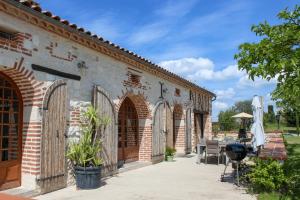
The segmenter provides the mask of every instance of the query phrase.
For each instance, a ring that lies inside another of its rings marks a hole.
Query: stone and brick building
[[[200,138],[211,136],[211,107],[215,94],[192,83],[175,74],[171,73],[136,54],[91,33],[53,14],[49,11],[43,11],[38,4],[30,0],[0,0],[0,7],[0,186],[0,190],[20,186],[48,192],[66,186],[68,177],[67,167],[65,155],[67,145],[70,140],[80,136],[79,128],[81,111],[91,104],[99,108],[99,114],[111,117],[111,124],[105,130],[103,134],[103,152],[104,164],[103,176],[118,172],[118,166],[125,162],[140,161],[156,163],[163,160],[166,145],[176,147],[178,156],[192,152]]]

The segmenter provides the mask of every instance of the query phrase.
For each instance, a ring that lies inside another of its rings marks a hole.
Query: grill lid
[[[244,159],[245,158],[247,154],[247,150],[245,146],[245,145],[237,143],[233,143],[235,144],[230,144],[226,145],[226,153],[228,157],[232,160],[236,161],[240,161]]]

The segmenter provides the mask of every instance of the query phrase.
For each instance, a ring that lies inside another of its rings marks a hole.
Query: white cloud
[[[190,12],[190,11],[194,6],[196,2],[196,0],[191,0],[187,1],[176,1],[178,2],[171,1],[167,1],[165,6],[155,11],[156,14],[167,17],[181,17],[185,15]]]
[[[159,63],[159,65],[170,71],[183,76],[188,79],[193,81],[202,80],[224,80],[235,77],[240,77],[245,73],[243,72],[238,70],[237,65],[230,65],[227,67],[223,69],[218,71],[214,71],[214,62],[207,58],[198,57],[200,58],[185,58],[174,60],[163,61]]]
[[[92,31],[90,32],[97,34],[102,37],[109,40],[113,40],[113,41],[122,36],[120,29],[121,24],[119,22],[116,26],[115,18],[112,14],[106,13],[97,18],[88,22],[88,23],[85,22],[86,26],[85,24],[86,30]]]
[[[223,99],[231,99],[233,98],[235,94],[235,90],[233,88],[229,88],[225,90],[215,90],[214,92],[217,96],[217,98],[218,100]]]
[[[273,85],[277,83],[276,78],[274,79],[270,79],[272,80],[268,81],[264,79],[256,77],[253,82],[251,79],[249,79],[248,75],[244,75],[239,79],[238,84],[238,88],[246,88],[248,87],[259,88],[263,86],[269,85]]]
[[[216,100],[216,101],[213,102],[213,107],[219,110],[224,110],[228,108],[229,106],[227,103]]]
[[[163,37],[169,33],[169,26],[162,22],[158,22],[156,23],[148,24],[144,26],[133,32],[133,33],[129,38],[129,43],[132,45],[139,45],[147,43],[154,41]]]

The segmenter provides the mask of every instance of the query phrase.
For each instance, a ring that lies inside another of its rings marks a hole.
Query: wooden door
[[[173,140],[173,115],[171,110],[169,106],[167,104],[166,107],[166,146],[173,147],[174,147]]]
[[[41,193],[45,193],[57,190],[63,188],[67,186],[67,175],[65,154],[66,146],[66,125],[67,103],[67,89],[66,82],[62,80],[58,80],[53,83],[48,89],[45,95],[43,105],[43,114],[41,150],[41,171],[40,178],[38,179],[41,189]]]
[[[160,103],[157,107],[155,112],[153,125],[152,142],[152,158],[153,162],[158,162],[163,160],[164,158],[166,142],[166,123],[165,105],[164,103]]]
[[[194,140],[196,143],[195,145],[199,143],[200,141],[204,136],[204,123],[203,118],[204,118],[202,113],[195,113],[194,116],[195,132],[195,136]]]
[[[118,116],[118,160],[120,161],[127,162],[138,161],[139,147],[138,124],[138,119],[137,112],[134,105],[132,101],[127,97],[123,102],[120,108]]]
[[[23,116],[22,109],[23,108],[21,95],[17,87],[9,78],[4,75],[0,73],[0,190],[2,190],[20,186],[21,184],[21,160],[22,138],[22,120]]]
[[[102,148],[101,156],[103,160],[102,172],[102,176],[106,176],[111,175],[116,173],[117,169],[117,138],[116,117],[116,113],[114,107],[114,105],[109,95],[104,89],[99,86],[95,86],[94,89],[93,102],[95,107],[99,113],[99,117],[105,116],[109,118],[110,122],[108,126],[104,127],[99,127],[101,132]]]
[[[187,109],[186,114],[186,135],[185,139],[186,153],[191,153],[192,149],[191,138],[191,131],[192,127],[191,120],[191,109]]]

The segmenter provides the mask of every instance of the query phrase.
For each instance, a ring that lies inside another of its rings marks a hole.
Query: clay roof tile
[[[49,11],[42,11],[43,14],[50,17],[52,16],[52,13]]]
[[[53,15],[52,14],[52,18],[58,21],[62,20],[61,19],[59,16]]]
[[[96,35],[92,35],[90,31],[85,31],[84,28],[79,27],[75,24],[70,24],[67,20],[63,20],[58,16],[53,15],[50,11],[43,11],[39,4],[32,0],[13,0],[19,2],[24,5],[36,11],[43,13],[43,14],[56,20],[61,22],[62,24],[69,25],[71,28],[76,29],[81,32],[85,32],[85,34],[86,34],[94,38],[98,38],[99,41],[102,41],[111,46],[115,48],[117,48],[131,55],[135,56],[135,57],[144,61],[151,65],[150,67],[156,67],[157,69],[173,76],[173,77],[181,79],[183,81],[187,82],[191,85],[195,87],[197,87],[206,91],[214,96],[216,95],[213,93],[185,79],[178,75],[171,72],[153,63],[145,58],[141,57],[141,56],[134,53],[109,41],[105,40],[101,37]]]
[[[67,20],[61,20],[61,24],[62,23],[66,25],[69,25],[69,21]]]

